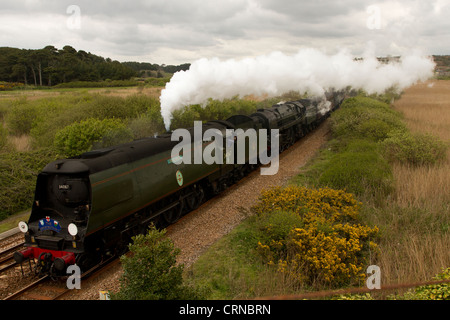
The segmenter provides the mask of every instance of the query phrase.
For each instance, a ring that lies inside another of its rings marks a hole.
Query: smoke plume
[[[431,58],[415,54],[406,55],[402,56],[399,62],[381,63],[375,57],[368,54],[361,59],[355,60],[353,56],[345,51],[332,55],[328,55],[321,51],[314,49],[302,49],[294,55],[286,55],[280,52],[275,52],[257,57],[238,60],[233,59],[222,61],[216,58],[210,59],[203,58],[192,63],[189,70],[175,73],[171,80],[162,91],[160,98],[162,114],[167,131],[170,127],[172,111],[187,105],[204,103],[209,98],[220,100],[238,95],[242,97],[250,94],[258,96],[262,95],[277,96],[289,91],[307,92],[312,95],[320,96],[327,90],[331,88],[338,90],[350,86],[355,89],[363,89],[369,93],[382,93],[387,89],[395,86],[399,91],[419,81],[424,81],[432,76],[435,65]]]

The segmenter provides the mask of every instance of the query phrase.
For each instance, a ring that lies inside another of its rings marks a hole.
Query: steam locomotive
[[[245,163],[176,164],[170,152],[178,142],[171,140],[171,133],[146,138],[108,148],[90,151],[75,157],[51,162],[38,174],[32,210],[28,222],[23,221],[18,224],[25,237],[25,249],[14,253],[15,260],[20,263],[30,259],[37,259],[35,272],[55,277],[66,276],[67,267],[76,264],[84,272],[104,259],[125,253],[133,235],[145,232],[151,222],[163,227],[175,222],[183,215],[197,208],[209,198],[223,191],[257,166],[246,158]],[[322,122],[334,110],[339,107],[345,96],[345,91],[327,93],[326,99],[306,99],[278,104],[266,109],[260,109],[250,115],[235,115],[224,121],[210,121],[202,125],[203,132],[211,128],[224,132],[228,129],[240,129],[244,132],[249,129],[279,129],[279,151],[287,148]],[[210,142],[202,141],[202,149],[206,148]]]

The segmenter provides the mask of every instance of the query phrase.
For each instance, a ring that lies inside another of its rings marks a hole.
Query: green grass
[[[19,212],[11,216],[4,220],[0,221],[0,233],[2,233],[12,229],[18,226],[19,221],[28,221],[29,215],[30,215],[30,211],[28,210],[24,210],[26,211]]]
[[[227,236],[223,237],[210,247],[207,252],[198,259],[193,266],[185,270],[187,282],[207,289],[209,293],[207,299],[243,299],[285,293],[287,288],[293,284],[282,274],[262,263],[262,259],[256,250],[261,234],[258,228],[259,225],[255,216],[246,219],[237,227],[230,232]],[[296,292],[292,287],[291,292]]]

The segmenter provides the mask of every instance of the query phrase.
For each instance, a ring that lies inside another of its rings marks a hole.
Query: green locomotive
[[[20,222],[19,229],[24,232],[26,249],[15,253],[14,258],[20,263],[28,259],[38,259],[36,272],[49,274],[62,277],[69,265],[76,264],[84,271],[107,257],[124,253],[133,235],[144,232],[152,221],[163,227],[175,222],[184,214],[195,209],[208,198],[222,191],[259,165],[251,156],[255,144],[246,143],[244,161],[237,160],[212,163],[194,163],[195,151],[210,152],[213,139],[189,142],[191,161],[179,162],[190,155],[182,153],[174,156],[172,152],[179,142],[171,139],[173,135],[169,134],[146,138],[113,147],[87,152],[74,158],[58,160],[47,165],[38,176],[32,211],[28,222]],[[317,100],[303,100],[279,104],[267,109],[262,109],[249,116],[235,115],[224,121],[211,121],[201,125],[201,136],[210,129],[220,134],[223,139],[219,145],[224,158],[230,144],[228,132],[233,129],[235,134],[232,142],[240,139],[239,135],[245,135],[248,130],[277,130],[280,151],[284,150],[309,131],[343,101],[334,97],[333,104],[325,114],[318,114]],[[188,128],[188,132],[195,136],[194,128]],[[263,151],[257,146],[258,154]],[[231,147],[236,148],[236,143]]]

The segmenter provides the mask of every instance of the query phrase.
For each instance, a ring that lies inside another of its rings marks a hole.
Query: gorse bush
[[[180,251],[169,238],[164,237],[166,230],[159,231],[155,227],[151,227],[146,235],[138,235],[133,238],[133,243],[129,245],[131,255],[125,255],[120,258],[123,269],[123,274],[120,279],[120,290],[116,293],[111,293],[111,299],[116,300],[153,300],[198,299],[202,298],[200,291],[194,288],[184,285],[182,276],[184,265],[176,265],[176,258]]]
[[[131,139],[131,133],[127,133],[127,129],[124,123],[119,119],[105,119],[101,120],[95,119],[87,119],[87,120],[75,123],[66,127],[57,133],[55,137],[55,146],[56,150],[65,156],[70,157],[78,155],[91,149],[95,143],[103,140],[104,138],[113,144],[101,143],[101,147],[104,147],[116,144],[118,142],[126,142],[125,139]],[[120,133],[115,136],[116,131]],[[113,140],[118,137],[120,139]]]
[[[377,246],[374,241],[377,236],[378,231],[377,227],[371,228],[361,223],[359,216],[361,205],[352,195],[343,191],[326,188],[316,189],[294,186],[279,187],[263,192],[259,202],[253,209],[259,215],[261,235],[258,244],[258,250],[268,264],[276,267],[278,271],[285,273],[300,283],[315,286],[328,286],[333,287],[354,284],[365,279],[364,268],[368,262],[370,253],[375,255]],[[281,221],[288,221],[287,225]]]

